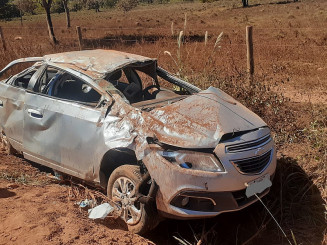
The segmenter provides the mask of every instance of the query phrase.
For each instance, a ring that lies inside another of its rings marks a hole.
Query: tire
[[[107,193],[108,197],[121,207],[121,216],[122,220],[127,224],[128,230],[134,233],[141,235],[151,230],[156,227],[158,218],[153,203],[143,204],[139,202],[134,202],[138,193],[133,192],[142,179],[139,166],[131,165],[122,165],[114,170],[109,179],[107,187]],[[123,191],[124,186],[126,186],[128,191]],[[117,196],[123,194],[123,198]]]
[[[12,146],[8,140],[8,139],[4,133],[2,131],[0,134],[1,146],[1,147],[5,152],[6,154],[11,155],[15,155],[17,152]]]

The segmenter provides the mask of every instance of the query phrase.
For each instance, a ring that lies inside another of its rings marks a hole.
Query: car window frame
[[[38,63],[43,61],[43,58],[41,57],[31,57],[27,58],[23,58],[15,60],[11,62],[5,67],[1,70],[0,71],[0,79],[4,73],[8,70],[11,69],[17,65],[27,63]],[[10,79],[6,79],[7,81]]]
[[[107,99],[106,96],[104,96],[103,92],[96,88],[94,85],[82,78],[77,76],[77,75],[62,68],[51,64],[44,64],[42,67],[42,71],[38,72],[40,70],[36,71],[39,73],[33,86],[33,89],[28,89],[28,92],[36,94],[50,98],[60,101],[70,102],[79,106],[83,106],[89,109],[93,109],[97,110],[97,109],[101,108],[101,104]],[[100,96],[100,98],[96,106],[90,105],[90,104],[86,102],[82,102],[74,100],[66,99],[53,96],[37,91],[34,91],[34,87],[36,86],[38,82],[49,67],[50,67],[59,71],[58,72],[68,73],[70,75],[80,80],[89,86],[97,92]],[[30,82],[33,79],[31,78]]]
[[[6,82],[8,84],[16,88],[18,88],[22,89],[27,90],[28,86],[28,85],[30,82],[35,73],[39,70],[41,66],[38,69],[38,67],[34,65],[29,67],[17,74],[10,77]],[[14,84],[18,78],[22,77],[26,75],[32,71],[33,69],[37,69],[36,70],[29,80],[26,88],[18,86]]]

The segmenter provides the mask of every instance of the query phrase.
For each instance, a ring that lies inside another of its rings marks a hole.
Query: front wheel
[[[143,204],[137,201],[137,194],[136,186],[140,183],[142,179],[139,166],[131,165],[122,165],[113,171],[109,179],[107,189],[107,193],[108,197],[120,207],[120,215],[122,219],[126,224],[129,231],[139,234],[143,234],[154,228],[155,228],[157,222],[155,209],[151,203]]]

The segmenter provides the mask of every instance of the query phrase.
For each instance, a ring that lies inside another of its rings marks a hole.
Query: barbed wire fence
[[[148,43],[175,44],[179,33],[179,29],[172,30],[171,28],[155,27],[119,27],[115,28],[111,27],[84,27],[76,26],[75,30],[72,28],[68,30],[64,27],[56,27],[57,37],[59,41],[72,43],[76,48],[81,50],[111,47],[115,44],[136,45],[144,45]],[[320,55],[327,57],[327,47],[326,43],[306,42],[283,43],[283,41],[269,40],[262,42],[262,40],[257,41],[255,37],[265,36],[267,32],[277,31],[281,32],[285,31],[302,32],[315,32],[327,35],[327,28],[296,27],[282,28],[245,27],[255,31],[254,37],[252,31],[247,31],[239,29],[230,29],[225,32],[229,36],[229,43],[225,44],[232,48],[236,47],[244,49],[244,53],[247,53],[246,61],[246,65],[248,73],[253,74],[254,70],[254,53],[257,48],[264,50],[267,48],[276,52],[280,49],[291,49],[301,51],[315,50]],[[0,50],[6,51],[12,42],[37,37],[39,43],[46,42],[49,37],[47,33],[47,29],[43,27],[31,27],[27,26],[19,27],[0,26]],[[213,43],[215,40],[215,35],[218,35],[217,28],[207,28],[206,30],[194,28],[195,29],[188,28],[185,32],[183,41],[185,44],[194,42],[207,44],[206,35]],[[283,53],[281,53],[277,60],[284,62],[291,62],[306,65],[317,65],[326,67],[326,63],[309,60],[283,59]],[[257,62],[269,62],[270,60],[260,57],[255,57]]]

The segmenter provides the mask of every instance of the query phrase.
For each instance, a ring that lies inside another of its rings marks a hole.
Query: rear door
[[[26,88],[29,81],[38,68],[32,67],[25,70],[19,74],[13,77],[6,82],[0,82],[0,126],[2,131],[7,137],[7,138],[14,148],[18,150],[22,150],[23,134],[24,103],[26,92]]]
[[[101,109],[96,107],[101,98],[100,94],[86,82],[64,71],[52,67],[48,67],[35,85],[34,92],[28,91],[25,96],[24,119],[24,134],[23,143],[25,156],[29,159],[43,164],[55,169],[84,179],[91,180],[95,179],[94,166],[99,148],[96,144],[100,144],[103,137],[98,123],[101,118]]]

